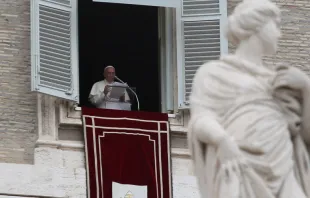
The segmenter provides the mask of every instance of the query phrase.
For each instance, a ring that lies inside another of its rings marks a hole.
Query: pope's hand
[[[104,94],[107,95],[109,91],[110,92],[111,91],[111,87],[109,86],[105,86],[104,90]]]
[[[119,100],[121,101],[119,102],[125,102],[125,95],[124,95],[122,96],[121,96]]]

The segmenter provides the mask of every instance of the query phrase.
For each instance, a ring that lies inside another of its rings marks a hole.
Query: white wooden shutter
[[[187,108],[189,103],[189,96],[191,92],[192,82],[194,76],[198,68],[204,63],[209,61],[218,59],[220,55],[228,52],[228,46],[226,38],[223,35],[223,28],[225,24],[227,16],[227,4],[226,0],[182,0],[182,5],[181,9],[177,10],[177,14],[179,17],[179,21],[177,22],[178,36],[178,88],[178,94],[179,108]]]
[[[167,7],[178,7],[180,4],[180,0],[93,0],[93,2],[98,2],[115,3],[127,4],[140,5],[150,6]]]
[[[77,41],[77,0],[31,0],[31,32],[32,72],[32,90],[62,98],[75,101],[78,101],[78,72]]]

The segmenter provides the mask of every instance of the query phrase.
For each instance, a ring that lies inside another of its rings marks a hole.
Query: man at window
[[[109,109],[126,110],[130,110],[129,97],[127,92],[125,91],[124,95],[122,96],[118,99],[114,99],[109,97],[111,90],[111,86],[116,83],[114,81],[115,75],[115,68],[112,66],[107,66],[104,70],[104,77],[105,79],[95,83],[92,87],[89,97],[90,102],[98,108]]]

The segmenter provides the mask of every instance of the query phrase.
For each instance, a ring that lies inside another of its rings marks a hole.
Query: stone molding
[[[83,143],[76,141],[63,141],[59,140],[58,135],[58,131],[60,126],[63,128],[78,127],[82,127],[81,112],[80,110],[76,110],[76,106],[74,106],[74,103],[56,98],[52,96],[42,94],[38,94],[38,106],[37,110],[38,122],[38,131],[39,137],[36,143],[36,147],[46,147],[62,149],[79,150],[84,149]],[[169,116],[170,125],[171,129],[171,138],[177,137],[186,139],[187,131],[184,125],[184,113],[180,112],[179,114]]]
[[[61,101],[59,104],[59,124],[62,125],[68,125],[81,126],[82,124],[81,116],[81,112],[80,110],[76,110],[76,107],[74,103],[67,101]],[[172,133],[173,132],[181,133],[185,133],[188,131],[187,130],[184,126],[184,112],[180,111],[182,112],[180,112],[176,114],[170,114],[169,116],[169,120]]]

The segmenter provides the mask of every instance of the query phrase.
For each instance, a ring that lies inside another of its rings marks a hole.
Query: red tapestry
[[[83,119],[85,140],[85,147],[87,166],[87,170],[88,198],[112,198],[112,182],[117,182],[122,184],[141,185],[147,185],[147,190],[148,198],[172,198],[171,180],[170,157],[169,125],[167,114],[148,112],[140,112],[113,110],[86,108],[82,108]]]

